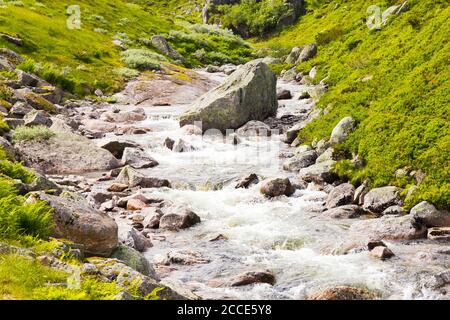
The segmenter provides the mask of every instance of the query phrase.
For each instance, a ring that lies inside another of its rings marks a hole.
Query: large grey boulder
[[[344,117],[338,124],[334,129],[331,136],[330,141],[331,145],[335,145],[343,143],[348,136],[353,130],[355,128],[356,124],[355,120],[351,117]]]
[[[58,197],[46,194],[44,192],[32,193],[26,202],[31,203],[38,201],[44,201],[54,209],[53,214],[54,227],[52,237],[67,239],[82,246],[84,253],[88,255],[103,256],[108,256],[118,247],[118,227],[115,221],[106,214],[93,208],[87,204],[87,202],[81,201],[76,197]]]
[[[387,186],[389,187],[376,188],[371,190],[365,195],[363,208],[371,212],[379,214],[383,213],[383,211],[392,206],[396,206],[397,205],[402,206],[403,202],[400,196],[401,189],[393,186]]]
[[[276,77],[269,67],[259,59],[250,62],[239,68],[223,83],[214,89],[204,95],[194,102],[190,109],[180,117],[180,123],[181,127],[193,123],[201,120],[203,132],[210,129],[217,129],[224,132],[228,129],[237,129],[252,120],[257,120],[262,121],[271,116],[276,115],[278,104],[276,89]]]
[[[54,130],[55,135],[46,140],[42,139],[25,141],[20,142],[15,145],[17,152],[21,159],[27,166],[35,169],[40,172],[47,174],[70,174],[110,170],[119,167],[119,161],[108,151],[98,147],[86,138],[67,131],[58,131]]]
[[[445,210],[439,211],[435,206],[428,202],[424,201],[412,208],[410,214],[414,216],[415,219],[421,222],[429,228],[438,227],[450,227],[450,212]]]

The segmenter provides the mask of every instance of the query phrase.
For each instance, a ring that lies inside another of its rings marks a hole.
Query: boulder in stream
[[[274,179],[269,179],[264,182],[263,183],[260,190],[262,194],[263,194],[268,197],[272,197],[287,196],[291,196],[295,193],[295,189],[288,178],[278,178]]]
[[[198,99],[185,114],[180,117],[180,123],[181,127],[198,121],[202,121],[202,130],[216,129],[224,132],[228,129],[237,129],[252,119],[262,121],[267,118],[275,115],[278,107],[276,88],[276,77],[269,67],[260,59],[249,62],[245,65],[240,67],[223,83]]]

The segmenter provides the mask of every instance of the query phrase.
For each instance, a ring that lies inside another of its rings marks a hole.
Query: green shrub
[[[9,127],[7,123],[3,121],[3,116],[0,115],[0,136],[1,136],[7,132],[9,131]]]
[[[240,4],[218,6],[219,18],[225,28],[229,28],[238,33],[244,36],[262,36],[269,32],[273,31],[277,27],[279,19],[292,11],[291,7],[287,6],[283,0],[264,0],[260,1],[254,0],[243,0]],[[218,17],[217,16],[213,16],[212,20]]]
[[[161,68],[160,61],[167,61],[164,57],[158,54],[146,49],[130,49],[123,52],[122,55],[123,60],[126,66],[130,68],[135,69],[142,71],[151,70],[158,70]]]
[[[32,127],[20,126],[15,129],[12,138],[15,143],[18,143],[27,141],[38,140],[40,141],[47,140],[56,135],[52,130],[45,126],[36,126]]]
[[[20,163],[16,163],[6,160],[0,160],[0,173],[7,176],[12,179],[16,179],[20,180],[24,183],[30,183],[34,181],[35,177],[35,175],[24,168]]]
[[[51,209],[44,202],[40,202],[29,204],[24,204],[24,198],[12,195],[0,199],[0,237],[3,239],[16,239],[22,236],[32,236],[41,239],[45,239],[50,235],[53,224]]]
[[[127,68],[123,67],[125,68],[118,68],[114,70],[115,73],[120,76],[125,78],[126,79],[131,79],[136,77],[140,75],[139,71],[133,69]]]
[[[13,90],[9,87],[1,83],[0,84],[0,99],[5,100],[10,100],[13,95]]]

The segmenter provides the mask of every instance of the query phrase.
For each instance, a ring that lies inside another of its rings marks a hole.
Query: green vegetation
[[[19,126],[14,130],[13,137],[13,141],[16,143],[35,140],[47,140],[56,135],[52,130],[45,126],[32,126],[34,127]]]
[[[262,36],[272,31],[277,28],[280,18],[292,12],[293,8],[285,4],[284,0],[263,0],[259,1],[255,0],[242,0],[241,4],[225,5],[221,5],[214,9],[218,12],[209,19],[212,21],[219,20],[224,27],[231,29],[237,33],[247,37],[254,36]]]
[[[5,1],[5,5],[0,11],[0,32],[23,39],[24,46],[15,46],[0,37],[0,46],[10,48],[28,59],[18,68],[35,73],[49,82],[78,95],[88,95],[99,89],[108,94],[120,90],[125,81],[136,74],[122,69],[129,66],[143,70],[153,69],[158,64],[147,54],[135,56],[124,53],[126,57],[122,58],[122,48],[112,43],[113,39],[120,41],[122,46],[132,50],[148,50],[156,54],[156,50],[151,43],[152,36],[158,34],[168,35],[173,32],[194,36],[187,41],[181,40],[175,36],[169,40],[170,44],[183,55],[190,65],[197,65],[203,61],[219,63],[224,60],[237,63],[251,56],[251,49],[245,44],[217,34],[211,34],[193,31],[189,23],[198,23],[201,15],[195,8],[202,1],[191,1],[173,0],[169,1],[127,0],[112,1],[102,0],[94,1],[82,0],[75,3],[80,7],[81,29],[69,29],[66,21],[73,21],[76,16],[76,9],[68,10],[69,4],[65,1],[58,0],[54,1],[44,0],[37,2],[33,0],[24,0],[20,7],[9,1]],[[199,49],[205,50],[207,59],[197,59],[194,54]],[[0,99],[4,99],[2,88],[0,88]],[[137,54],[144,51],[130,51]],[[204,41],[208,41],[208,45],[204,46]],[[112,74],[111,70],[119,70]]]
[[[314,66],[318,66],[318,73],[315,82],[328,77],[329,90],[319,102],[319,108],[327,109],[327,113],[300,132],[300,137],[306,142],[329,137],[334,126],[345,116],[353,116],[358,122],[358,128],[339,149],[340,154],[358,154],[364,160],[362,166],[355,166],[348,161],[340,162],[335,171],[357,183],[369,178],[372,188],[391,184],[405,187],[416,182],[411,177],[397,177],[395,173],[398,169],[405,169],[409,172],[421,170],[427,175],[419,185],[418,189],[407,202],[408,209],[421,200],[428,200],[443,208],[450,208],[450,99],[449,68],[450,48],[448,34],[450,27],[450,8],[445,0],[409,1],[409,10],[399,15],[390,16],[387,23],[378,30],[369,30],[365,23],[368,17],[366,0],[349,1],[315,1],[298,23],[269,40],[255,43],[260,48],[271,48],[274,55],[284,55],[293,47],[315,42],[319,45],[318,56],[298,66],[298,71],[307,72]],[[382,12],[392,5],[403,1],[376,1]]]

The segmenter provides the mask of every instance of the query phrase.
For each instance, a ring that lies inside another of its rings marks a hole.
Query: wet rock
[[[384,216],[377,219],[371,219],[362,221],[358,221],[352,224],[349,231],[351,236],[369,238],[369,239],[390,240],[412,240],[425,238],[427,231],[425,227],[419,224],[410,216],[394,217],[396,216]]]
[[[315,150],[309,150],[311,151],[306,151],[302,153],[297,153],[291,158],[286,161],[283,165],[284,170],[290,171],[293,172],[297,172],[312,165],[316,162],[317,156],[317,154]]]
[[[131,141],[122,141],[114,140],[110,139],[101,143],[99,146],[104,149],[107,150],[113,154],[117,159],[121,159],[123,156],[125,148],[137,148],[138,146],[137,144]]]
[[[173,150],[173,148],[175,144],[175,140],[174,140],[170,138],[166,138],[164,142],[164,144],[168,149]]]
[[[372,300],[376,299],[376,295],[366,289],[358,288],[347,286],[339,286],[327,289],[321,292],[312,295],[307,298],[307,300]]]
[[[190,265],[201,264],[205,264],[210,263],[210,260],[202,256],[201,253],[194,251],[170,251],[167,255],[166,263],[169,264]]]
[[[104,171],[116,168],[119,166],[118,160],[108,151],[98,147],[86,138],[72,133],[68,131],[56,131],[56,135],[47,140],[33,140],[20,142],[15,145],[17,151],[21,159],[27,166],[35,169],[40,172],[47,174],[58,174],[81,173],[96,171]]]
[[[240,144],[242,141],[237,134],[233,133],[226,136],[226,142],[228,142],[235,146]]]
[[[146,276],[156,275],[155,271],[148,261],[141,253],[136,250],[125,245],[119,245],[117,249],[112,253],[111,258],[117,259],[121,261],[126,265],[140,273]]]
[[[371,190],[365,195],[363,208],[368,211],[375,213],[381,214],[383,211],[392,206],[402,206],[403,202],[400,197],[401,189],[393,186],[387,186],[389,187],[376,188]]]
[[[100,120],[101,120],[114,123],[118,123],[137,122],[145,120],[147,117],[145,113],[145,110],[141,108],[136,108],[136,109],[129,111],[122,112],[116,113],[112,111],[106,112],[101,115]]]
[[[1,33],[0,36],[6,41],[13,44],[18,46],[22,46],[23,44],[23,40],[17,37],[15,37],[5,34]]]
[[[129,165],[133,168],[138,169],[151,168],[156,166],[160,164],[154,159],[145,153],[145,152],[138,148],[131,148],[127,147],[126,149],[125,147],[123,154],[122,161],[125,165]]]
[[[450,228],[448,227],[443,227],[441,228],[432,228],[428,229],[428,239],[432,240],[443,241],[450,241]]]
[[[127,166],[123,168],[118,176],[115,181],[117,183],[129,186],[131,188],[138,186],[139,186],[142,181],[144,177],[143,175],[129,166]]]
[[[201,222],[201,220],[199,216],[190,210],[186,208],[174,206],[165,209],[163,215],[160,220],[160,228],[163,229],[171,230],[175,231],[181,229],[185,229],[193,226]]]
[[[157,209],[152,208],[148,208],[152,211],[151,212],[145,211],[146,215],[143,222],[144,228],[153,229],[158,229],[160,226],[160,221],[163,215],[164,215],[162,211]]]
[[[392,206],[383,211],[382,215],[403,215],[405,213],[402,207],[400,206]]]
[[[277,99],[280,100],[288,100],[292,99],[292,93],[288,90],[285,89],[280,91],[277,94]]]
[[[355,190],[354,186],[352,184],[348,183],[344,183],[334,188],[330,194],[329,195],[326,203],[326,207],[329,209],[335,208],[341,206],[352,204],[354,196]]]
[[[363,210],[360,206],[354,205],[343,205],[343,206],[331,208],[324,212],[324,215],[327,215],[335,219],[353,219],[358,218],[363,215],[367,214],[367,212]]]
[[[188,152],[196,150],[195,148],[186,142],[182,139],[178,139],[174,144],[171,151],[181,153]]]
[[[243,137],[266,136],[271,136],[271,129],[268,125],[263,122],[259,121],[250,121],[236,131],[237,135]]]
[[[53,216],[54,225],[52,235],[57,238],[67,239],[82,246],[84,253],[88,255],[105,256],[109,256],[118,245],[118,227],[114,220],[104,213],[89,206],[87,202],[83,202],[67,197],[58,197],[49,195],[41,192],[31,194],[26,203],[33,203],[41,200],[46,202],[54,209]]]
[[[273,285],[275,284],[276,280],[274,274],[268,271],[253,271],[251,272],[245,272],[239,275],[238,275],[232,279],[230,285],[234,287],[252,285],[250,284],[263,283]]]
[[[146,128],[142,128],[131,126],[125,126],[127,127],[122,127],[117,129],[116,132],[117,135],[143,135],[149,132],[151,132],[151,129]]]
[[[138,232],[133,228],[127,232],[127,233],[125,237],[121,242],[127,246],[128,246],[140,252],[143,252],[148,248],[152,247],[152,244],[150,240],[140,233]]]
[[[373,240],[369,241],[367,246],[369,251],[371,251],[377,247],[387,247],[385,243],[383,241],[379,240]]]
[[[286,196],[291,196],[295,193],[295,189],[292,185],[289,179],[285,178],[279,178],[275,179],[270,179],[265,181],[262,185],[260,191],[263,194],[268,197],[277,197],[285,195]]]
[[[337,145],[343,143],[351,132],[352,132],[356,125],[356,124],[355,120],[351,117],[345,117],[345,118],[341,120],[338,124],[333,130],[330,140],[331,145]]]
[[[317,46],[314,42],[313,44],[306,45],[302,50],[296,63],[297,64],[307,61],[313,58],[317,53]]]
[[[301,93],[299,97],[299,100],[302,100],[311,99],[311,96],[309,92],[305,91]]]
[[[370,255],[373,257],[383,260],[386,260],[396,255],[388,248],[384,246],[379,246],[370,251]]]
[[[436,207],[428,202],[424,201],[412,208],[410,214],[412,215],[419,221],[425,225],[430,228],[435,227],[450,227],[450,212],[443,210],[437,210]]]
[[[220,241],[224,241],[228,240],[228,238],[222,234],[220,234],[218,235],[213,237],[208,241],[213,242]]]
[[[256,174],[252,174],[250,175],[239,182],[235,187],[236,189],[243,188],[248,189],[251,185],[256,184],[259,182],[259,179],[257,175]]]
[[[271,116],[275,115],[278,107],[278,103],[276,95],[276,77],[269,67],[260,60],[256,60],[248,63],[240,68],[223,83],[203,96],[192,104],[191,109],[181,116],[180,121],[181,126],[192,124],[196,121],[202,121],[203,131],[211,129],[216,129],[224,132],[228,129],[237,129],[249,121],[254,120],[262,121]]]
[[[299,179],[309,182],[321,183],[325,182],[330,184],[338,180],[338,176],[332,172],[332,168],[337,162],[332,160],[316,164],[306,168],[300,170],[299,175]]]
[[[195,125],[186,125],[181,128],[185,134],[186,133],[188,135],[202,135],[202,129]]]
[[[43,111],[42,111],[35,110],[28,113],[24,116],[24,125],[28,127],[37,126],[42,126],[51,127],[53,123],[53,122],[50,118],[49,114]]]

